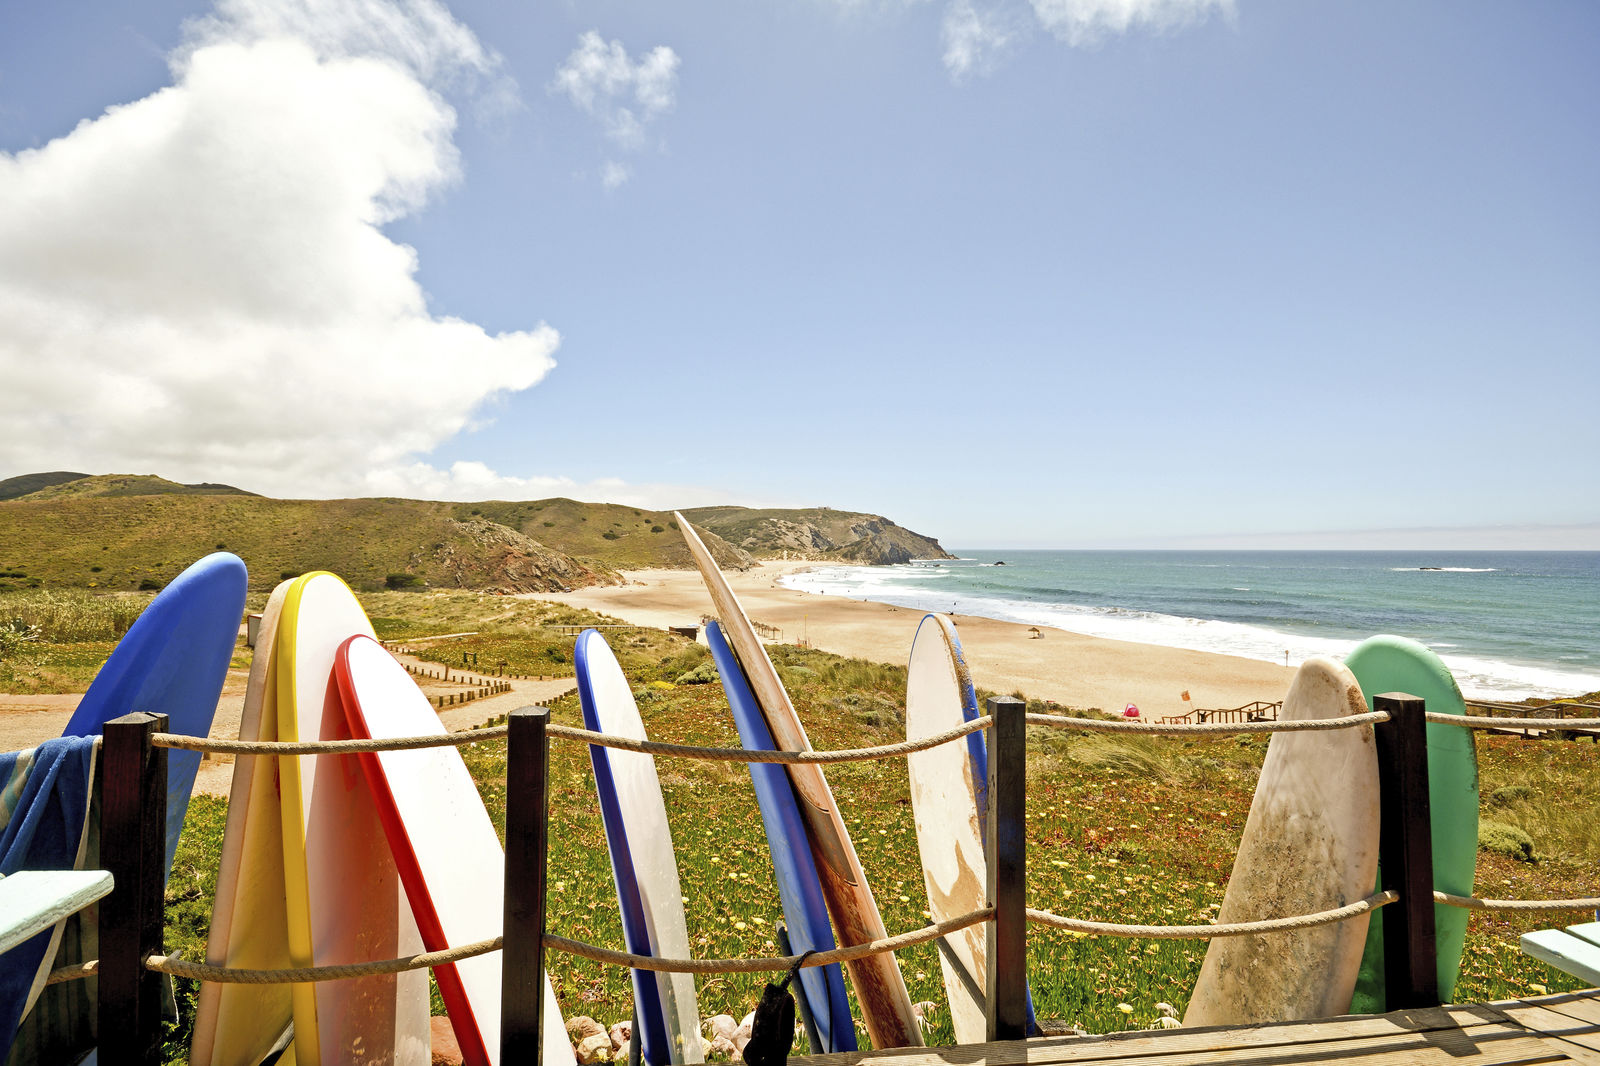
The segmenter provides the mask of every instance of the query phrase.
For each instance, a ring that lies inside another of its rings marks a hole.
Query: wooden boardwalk
[[[1054,1064],[1137,1066],[1181,1066],[1242,1063],[1257,1066],[1296,1066],[1303,1063],[1344,1063],[1365,1066],[1497,1066],[1501,1064],[1571,1063],[1600,1066],[1600,991],[1589,991],[1489,1004],[1462,1005],[1314,1021],[1235,1028],[1179,1029],[1083,1037],[1046,1037],[1023,1041],[812,1056],[789,1061],[806,1066],[968,1066],[1048,1066]]]

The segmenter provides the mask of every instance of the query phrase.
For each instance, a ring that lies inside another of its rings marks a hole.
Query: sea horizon
[[[1416,639],[1444,659],[1467,697],[1501,700],[1568,697],[1600,690],[1600,552],[1539,550],[1059,549],[1003,549],[965,547],[948,549],[958,558],[873,567],[823,563],[780,579],[789,588],[1061,629],[1083,635],[1225,654],[1295,665],[1315,655],[1341,658],[1366,637],[1386,632]]]

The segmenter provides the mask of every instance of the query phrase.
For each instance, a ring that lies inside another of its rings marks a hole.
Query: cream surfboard
[[[311,966],[364,962],[421,953],[421,940],[367,782],[356,757],[338,754],[286,755],[279,758],[286,909],[292,965]],[[294,1043],[299,1066],[334,1066],[357,1061],[424,1066],[431,1061],[428,973],[419,971],[293,986]],[[295,580],[284,600],[276,642],[276,708],[279,739],[286,741],[348,739],[351,735],[332,683],[336,649],[352,635],[374,636],[369,622],[349,588],[335,575],[318,571]]]
[[[591,746],[590,753],[627,947],[631,953],[664,958],[685,958],[691,955],[673,843],[654,758],[648,754]],[[632,970],[642,1060],[653,1066],[703,1062],[698,1009],[693,974]],[[593,629],[582,632],[575,643],[574,663],[585,726],[593,731],[636,740],[648,739],[629,684],[604,638]]]
[[[1336,731],[1274,734],[1269,745],[1218,920],[1227,923],[1311,913],[1354,903],[1372,892],[1378,860],[1379,784],[1372,728],[1366,725]],[[1186,1026],[1241,1025],[1330,1017],[1347,1012],[1366,940],[1368,916],[1345,921],[1301,930],[1211,940],[1184,1022]],[[1330,719],[1367,712],[1360,685],[1343,663],[1312,657],[1297,672],[1285,698],[1280,721]]]
[[[866,943],[887,935],[850,837],[819,765],[797,764],[788,767],[805,818],[827,905],[841,946]],[[681,514],[674,515],[710,594],[724,632],[737,657],[780,749],[796,751],[811,749],[802,724],[754,629],[698,534]],[[922,1037],[902,975],[892,954],[886,953],[846,963],[870,1038],[877,1048],[923,1045]]]
[[[500,936],[503,924],[504,853],[492,821],[457,747],[437,747],[363,754],[358,758],[376,800],[379,814],[427,950],[438,951]],[[445,734],[436,712],[402,665],[373,638],[354,635],[341,646],[333,667],[342,707],[352,733],[367,740]],[[502,955],[497,951],[436,968],[434,974],[467,1066],[500,1063]],[[546,1066],[572,1066],[575,1060],[548,976],[544,980],[543,1060]]]
[[[986,871],[987,751],[982,733],[908,756],[908,774],[917,839],[932,919],[938,923],[981,908],[986,905]],[[920,623],[911,651],[907,678],[906,739],[915,740],[947,731],[979,716],[974,686],[955,629],[948,617],[929,613]],[[939,956],[957,1043],[983,1043],[987,1038],[987,1015],[983,992],[986,976],[985,925],[975,925],[947,936]],[[1030,997],[1028,1008],[1029,1030],[1035,1029]]]
[[[271,970],[289,966],[276,758],[239,755],[235,761],[206,957],[208,965]],[[230,1066],[260,1062],[286,1041],[291,1031],[291,995],[289,985],[204,984],[200,987],[190,1057],[194,1066]],[[242,710],[239,740],[277,740],[275,639],[290,581],[274,589],[263,611]],[[279,1061],[285,1066],[294,1064],[292,1048]]]

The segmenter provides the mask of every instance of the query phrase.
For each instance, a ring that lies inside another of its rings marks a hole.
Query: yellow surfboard
[[[289,966],[277,758],[243,755],[236,758],[206,957],[207,964],[240,968],[275,969]],[[200,991],[189,1060],[196,1066],[229,1066],[259,1062],[289,1037],[291,998],[289,985],[204,984]],[[282,610],[291,584],[287,582],[274,589],[263,612],[241,716],[239,740],[277,740],[275,644]],[[278,1062],[295,1066],[292,1046]]]
[[[355,754],[286,755],[278,758],[285,906],[291,966],[314,966],[364,962],[421,953],[423,945],[368,784]],[[294,1043],[299,1066],[364,1062],[425,1066],[431,1061],[428,972],[420,969],[400,974],[293,986]],[[342,579],[320,571],[294,580],[284,600],[276,646],[276,711],[280,740],[349,739],[351,734],[331,678],[335,655],[341,643],[355,635],[376,636],[360,605]]]

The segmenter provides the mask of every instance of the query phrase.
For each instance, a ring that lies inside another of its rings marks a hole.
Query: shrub
[[[1531,799],[1535,793],[1531,787],[1523,785],[1510,785],[1493,790],[1489,795],[1486,802],[1488,806],[1501,807]]]
[[[1518,826],[1494,821],[1482,821],[1479,826],[1478,843],[1480,849],[1509,857],[1517,861],[1528,862],[1537,861],[1533,840],[1527,832]]]
[[[614,530],[607,530],[602,535],[604,539],[611,540],[620,539],[621,535]]]
[[[423,583],[419,575],[407,573],[392,573],[385,576],[385,586],[392,590],[400,590],[420,587]]]
[[[692,685],[712,683],[719,680],[719,676],[713,661],[707,660],[694,668],[681,674],[676,678],[674,683],[678,685]]]

